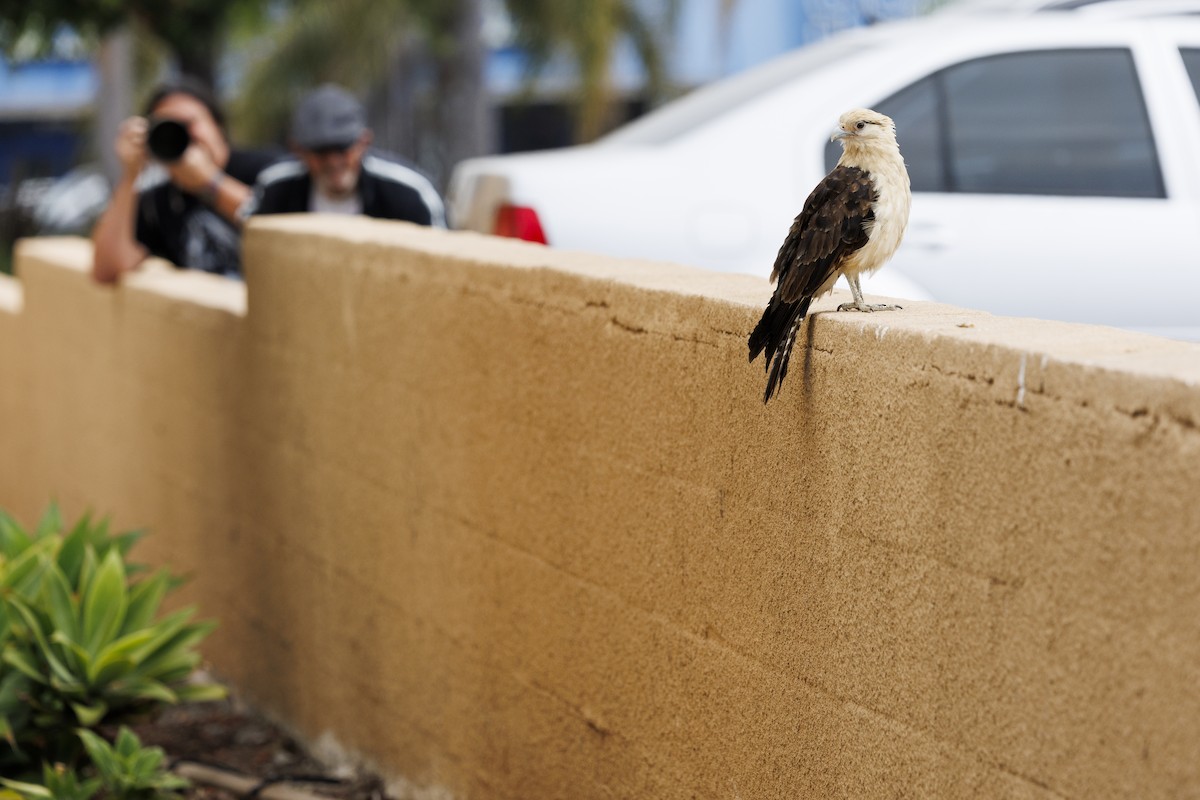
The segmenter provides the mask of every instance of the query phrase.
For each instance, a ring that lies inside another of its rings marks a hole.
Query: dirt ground
[[[266,782],[273,782],[285,779],[289,786],[303,789],[315,795],[346,800],[391,800],[378,776],[361,771],[350,773],[320,763],[288,734],[235,699],[218,702],[185,704],[167,709],[156,717],[130,726],[146,746],[156,745],[163,748],[172,764],[185,761],[230,771]],[[233,800],[242,796],[217,788],[195,785],[183,796],[211,800]]]

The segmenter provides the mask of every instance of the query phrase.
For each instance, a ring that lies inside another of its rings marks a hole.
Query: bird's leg
[[[853,297],[853,302],[839,305],[837,311],[853,310],[863,312],[885,311],[902,309],[902,306],[883,304],[867,304],[864,299],[857,275],[846,275]]]

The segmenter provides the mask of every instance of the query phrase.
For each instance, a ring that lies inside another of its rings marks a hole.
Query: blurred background
[[[416,163],[444,191],[454,164],[473,156],[544,149],[588,142],[672,99],[844,29],[922,14],[943,3],[926,0],[380,0],[93,0],[0,0],[0,271],[11,272],[11,246],[16,237],[41,233],[86,233],[104,204],[117,168],[111,146],[119,121],[137,111],[156,82],[182,71],[210,81],[227,110],[233,143],[243,146],[284,147],[290,109],[304,91],[325,80],[343,84],[366,100],[378,147]]]
[[[227,113],[233,146],[285,153],[291,111],[305,92],[326,80],[344,85],[365,101],[377,149],[414,164],[444,193],[451,226],[574,250],[767,276],[793,217],[841,152],[828,138],[836,118],[849,107],[871,107],[893,118],[912,182],[912,211],[904,242],[888,266],[865,281],[866,292],[888,298],[930,300],[1006,315],[1102,324],[1200,342],[1200,0],[338,0],[0,0],[0,270],[11,271],[12,244],[19,236],[89,232],[117,172],[112,144],[119,122],[140,110],[154,85],[181,72],[213,84]]]

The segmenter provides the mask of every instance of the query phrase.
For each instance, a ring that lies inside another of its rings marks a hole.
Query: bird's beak
[[[850,136],[850,132],[844,130],[840,128],[836,128],[832,134],[830,138],[831,142],[846,138]]]

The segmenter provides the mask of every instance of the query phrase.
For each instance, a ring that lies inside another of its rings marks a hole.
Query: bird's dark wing
[[[764,397],[764,403],[773,395],[786,375],[792,347],[798,330],[816,293],[837,271],[846,257],[866,244],[869,236],[863,226],[874,218],[872,206],[879,196],[867,172],[855,167],[839,166],[829,173],[808,197],[778,253],[772,274],[776,289],[758,324],[748,339],[750,362],[765,350],[768,383]]]
[[[869,237],[863,225],[874,218],[872,207],[879,195],[868,173],[858,167],[838,166],[827,175],[810,194],[779,251],[772,274],[783,301],[792,302],[816,292],[832,275],[846,256],[865,245]]]

